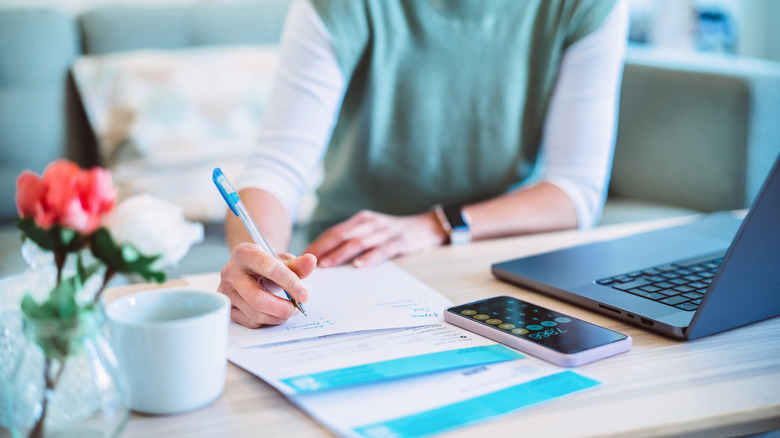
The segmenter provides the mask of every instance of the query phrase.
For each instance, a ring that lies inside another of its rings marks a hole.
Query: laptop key
[[[656,301],[667,297],[661,293],[644,291],[638,288],[634,288],[627,291],[627,292],[646,298]]]
[[[683,310],[690,311],[696,310],[698,307],[698,305],[691,302],[685,302],[674,306]]]
[[[653,276],[651,275],[656,275],[665,271],[662,270],[657,268],[649,268],[651,269],[644,270],[643,273],[644,275]]]
[[[694,273],[694,271],[686,267],[682,267],[675,270],[674,272],[681,276],[684,275],[686,275]]]
[[[627,291],[631,289],[651,284],[652,283],[643,279],[636,279],[636,280],[629,282],[618,284],[612,285],[613,288],[620,290]]]
[[[697,292],[689,292],[682,295],[691,299],[698,299],[703,297],[705,295]]]
[[[682,296],[672,296],[674,297],[669,297],[661,300],[660,302],[674,306],[678,305],[679,304],[690,300],[689,298]]]

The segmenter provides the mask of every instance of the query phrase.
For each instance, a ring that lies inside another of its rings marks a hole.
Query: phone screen
[[[462,317],[469,318],[487,326],[547,347],[565,354],[571,354],[625,339],[626,335],[571,317],[549,309],[514,298],[501,296],[453,307],[447,310]]]

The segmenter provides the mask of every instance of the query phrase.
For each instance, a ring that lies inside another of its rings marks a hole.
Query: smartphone
[[[509,296],[499,296],[448,308],[444,316],[445,321],[506,345],[561,366],[570,367],[578,366],[630,350],[632,341],[630,336]]]

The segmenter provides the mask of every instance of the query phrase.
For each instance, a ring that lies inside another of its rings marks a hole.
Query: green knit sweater
[[[332,38],[336,55],[348,84],[324,161],[325,178],[318,192],[321,201],[312,216],[311,236],[365,208],[398,215],[418,213],[437,203],[469,203],[494,197],[527,178],[536,164],[544,118],[553,89],[562,53],[566,48],[599,27],[617,0],[311,0]]]

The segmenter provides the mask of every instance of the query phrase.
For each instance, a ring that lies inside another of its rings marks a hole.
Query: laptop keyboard
[[[687,311],[696,311],[722,261],[722,256],[690,264],[682,264],[674,263],[597,280],[596,283],[652,300]]]

